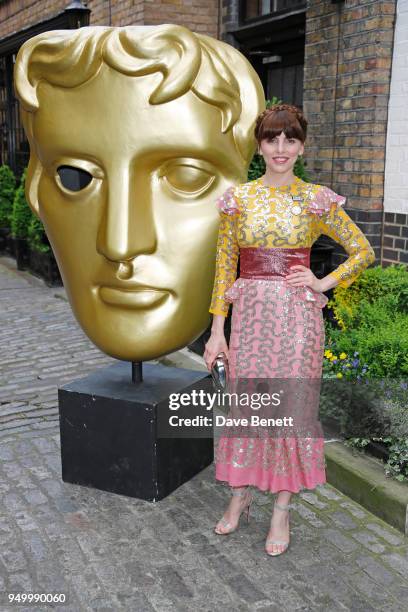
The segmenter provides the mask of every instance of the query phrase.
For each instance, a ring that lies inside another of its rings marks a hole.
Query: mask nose
[[[140,254],[149,254],[155,251],[157,246],[156,234],[151,206],[151,196],[148,188],[144,189],[142,185],[135,184],[128,170],[122,168],[111,172],[108,183],[108,194],[98,232],[97,243],[97,251],[107,259],[116,262],[128,262]]]

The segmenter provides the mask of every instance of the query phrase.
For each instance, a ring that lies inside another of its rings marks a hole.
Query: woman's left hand
[[[321,292],[321,282],[313,273],[310,269],[302,265],[294,265],[290,267],[292,272],[286,275],[285,278],[291,286],[297,287],[308,286],[312,289],[316,291]]]

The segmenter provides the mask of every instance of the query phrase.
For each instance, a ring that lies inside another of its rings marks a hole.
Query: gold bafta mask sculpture
[[[28,40],[20,49],[15,64],[15,90],[21,104],[22,119],[31,149],[26,185],[27,200],[44,225],[58,263],[72,309],[80,325],[93,343],[110,356],[129,361],[151,360],[180,348],[195,340],[208,326],[219,215],[213,203],[229,185],[243,182],[256,145],[253,134],[255,118],[266,106],[260,79],[243,55],[226,43],[176,25],[165,24],[159,26],[93,27],[45,32]]]

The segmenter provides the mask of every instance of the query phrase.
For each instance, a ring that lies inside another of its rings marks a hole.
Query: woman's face
[[[298,156],[303,154],[304,150],[304,146],[301,140],[294,138],[287,138],[283,130],[279,135],[273,138],[266,138],[261,141],[260,146],[260,151],[264,158],[267,168],[271,171],[277,173],[286,173],[293,169]]]

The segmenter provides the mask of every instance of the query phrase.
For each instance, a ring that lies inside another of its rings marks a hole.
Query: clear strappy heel
[[[230,522],[225,519],[226,518],[221,518],[214,529],[214,532],[218,535],[228,535],[232,533],[237,530],[241,516],[244,515],[246,516],[247,522],[249,522],[249,517],[250,507],[253,500],[253,496],[248,485],[245,490],[239,491],[232,489],[232,497],[243,497],[248,496],[248,501],[241,511],[237,521],[236,525],[234,525]],[[222,527],[223,531],[219,531],[219,527]]]
[[[267,538],[265,545],[265,549],[268,555],[273,556],[277,556],[284,553],[288,549],[289,545],[289,541],[278,540],[273,538]],[[279,503],[275,501],[274,506],[280,510],[287,511],[291,508],[293,508],[293,504],[289,504],[285,505]],[[272,552],[267,550],[268,545],[272,545],[272,544],[284,546],[283,550],[276,551]]]

